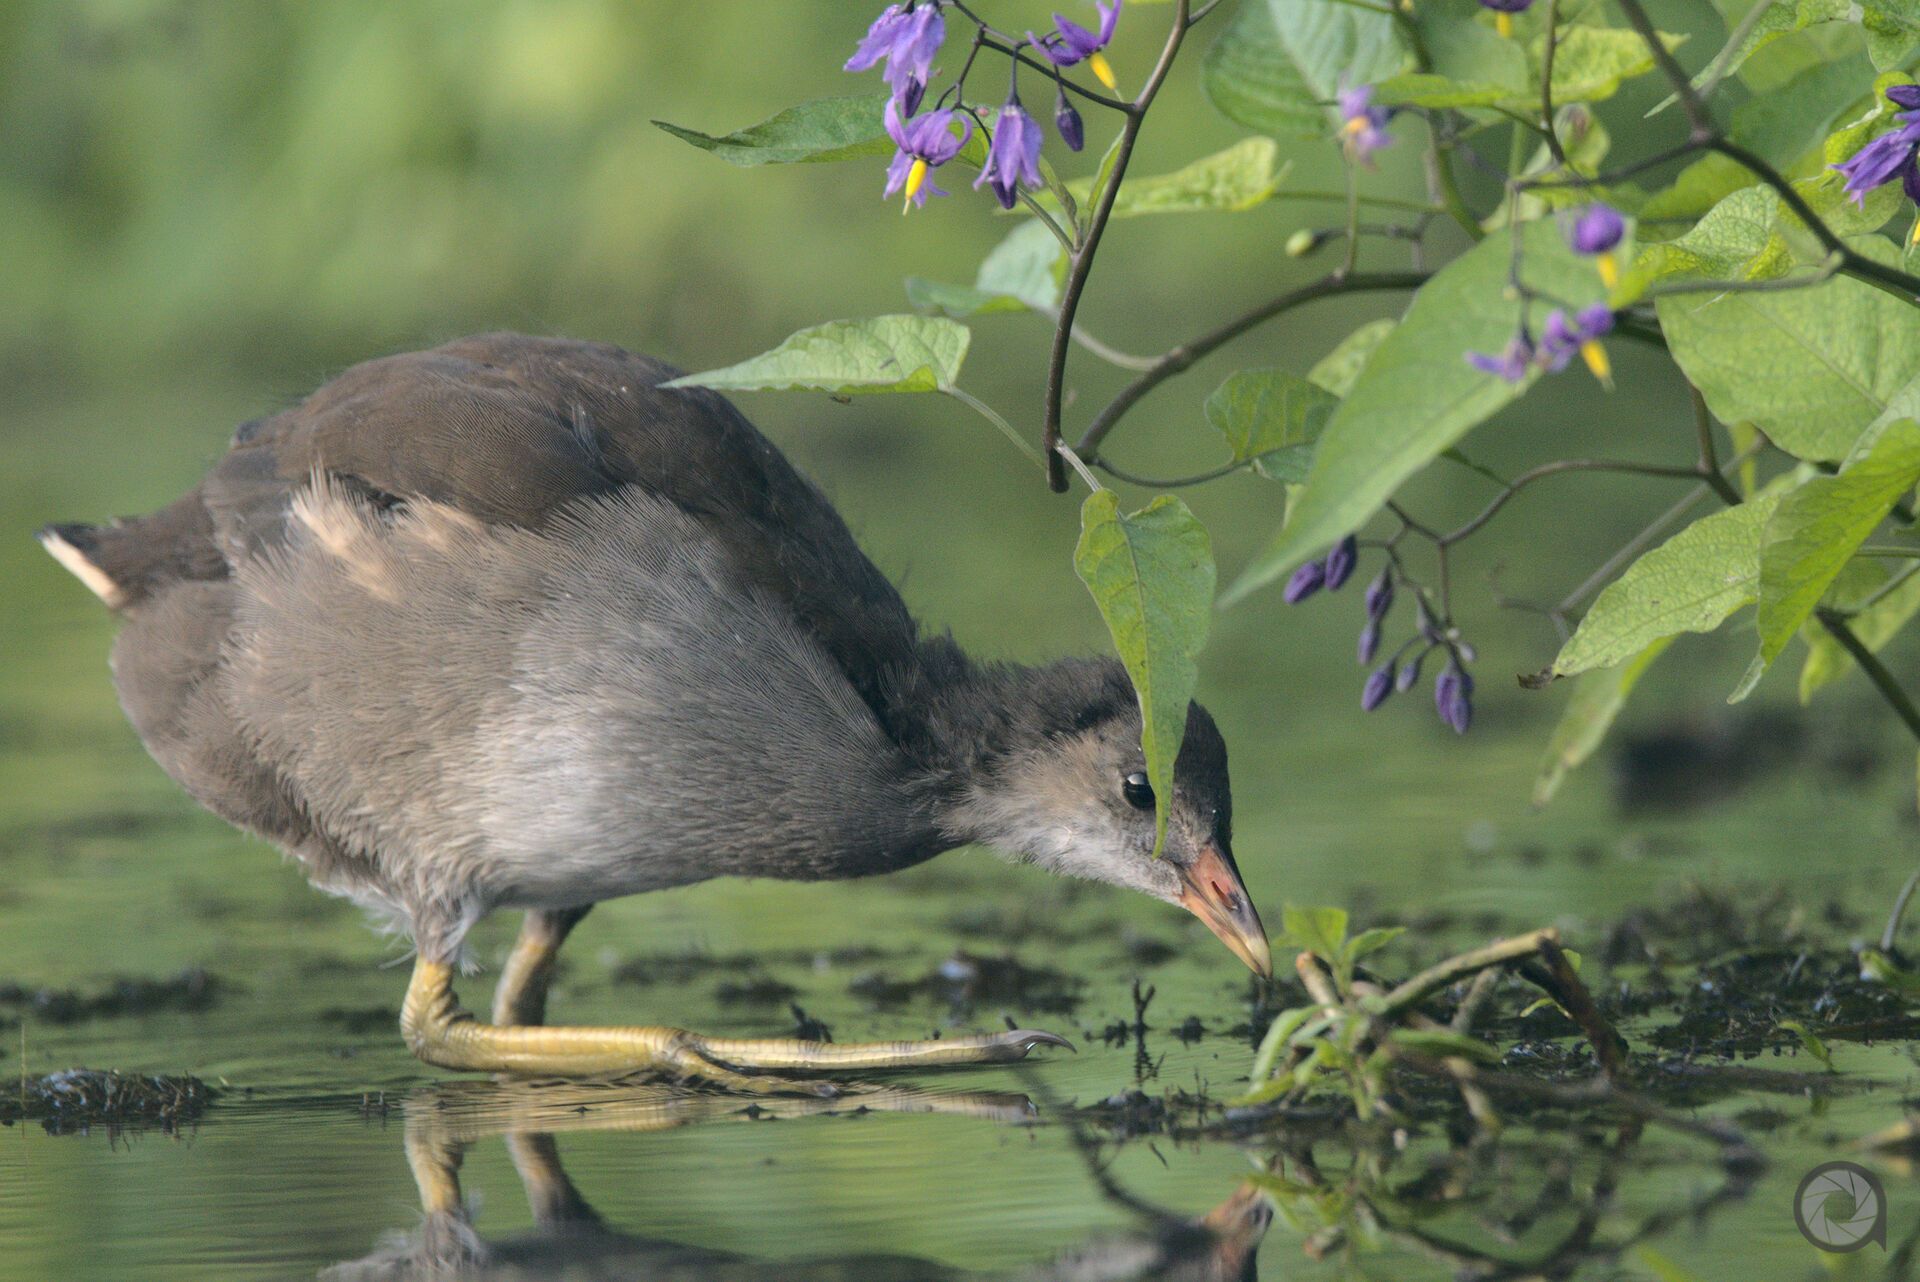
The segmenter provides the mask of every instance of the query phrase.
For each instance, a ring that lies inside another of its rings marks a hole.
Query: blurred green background
[[[819,320],[905,310],[904,275],[962,281],[1011,225],[965,185],[906,220],[881,196],[883,161],[741,171],[669,138],[650,119],[724,133],[803,99],[875,88],[839,72],[871,8],[821,0],[691,6],[647,0],[278,4],[201,0],[16,0],[0,7],[0,701],[0,981],[62,985],[199,964],[246,980],[214,1014],[34,1031],[22,1055],[35,1072],[79,1061],[208,1075],[325,1100],[422,1080],[388,1028],[315,1034],[318,1011],[394,1002],[393,949],[263,850],[201,814],[148,761],[117,711],[104,665],[113,623],[30,539],[41,523],[151,510],[192,484],[239,422],[287,405],[354,360],[498,327],[608,340],[698,369],[733,362]],[[1675,730],[1738,757],[1741,727],[1802,744],[1777,770],[1689,810],[1623,814],[1598,763],[1544,815],[1527,808],[1533,771],[1565,693],[1526,694],[1511,678],[1550,659],[1557,638],[1537,616],[1498,609],[1495,598],[1555,599],[1673,497],[1666,483],[1577,476],[1528,491],[1461,554],[1455,601],[1480,654],[1479,725],[1463,740],[1441,727],[1424,692],[1359,713],[1358,590],[1289,610],[1272,592],[1217,618],[1201,687],[1232,745],[1239,859],[1270,924],[1288,898],[1431,922],[1416,953],[1498,929],[1558,922],[1577,932],[1690,884],[1776,888],[1865,917],[1898,885],[1914,853],[1911,754],[1855,676],[1803,721],[1786,664],[1738,719],[1721,702],[1746,661],[1741,635],[1679,645],[1648,680],[1628,730]],[[823,485],[923,619],[986,656],[1031,659],[1106,647],[1102,624],[1070,568],[1078,510],[978,418],[936,398],[745,397],[744,410]],[[1055,926],[1019,949],[1089,978],[1088,1024],[1125,1012],[1130,965],[1111,940],[1140,930],[1178,941],[1162,997],[1224,1029],[1239,1017],[1240,975],[1197,926],[969,854],[875,886],[713,885],[606,908],[583,928],[557,1013],[563,1018],[663,1018],[720,1031],[782,1031],[782,1012],[716,1010],[710,992],[613,989],[607,973],[633,952],[883,943],[928,962],[968,940],[955,920],[1049,918]],[[117,1249],[180,1277],[302,1267],[361,1250],[408,1217],[397,1136],[321,1127],[292,1146],[280,1117],[208,1138],[225,1166],[149,1150],[102,1185],[97,1148],[0,1133],[0,1276],[80,1276]],[[693,1205],[646,1215],[685,1237],[744,1234],[745,1250],[825,1250],[866,1238],[976,1267],[1005,1267],[1111,1219],[1057,1140],[1010,1186],[1000,1137],[982,1136],[936,1180],[886,1137],[762,1189],[753,1232],[699,1172],[751,1162],[752,1145],[684,1152]],[[1135,220],[1112,227],[1081,320],[1110,345],[1151,354],[1327,269],[1280,253],[1288,232],[1337,222],[1336,208],[1281,198],[1242,215]],[[1504,471],[1574,452],[1692,461],[1687,399],[1670,367],[1617,343],[1618,388],[1604,395],[1579,370],[1547,382],[1475,436],[1474,454]],[[1272,363],[1303,371],[1360,321],[1395,313],[1400,298],[1326,302],[1257,331],[1144,403],[1112,440],[1112,457],[1144,473],[1195,472],[1224,457],[1199,402],[1233,368]],[[1036,436],[1047,326],[1036,317],[982,318],[962,383]],[[1171,169],[1242,136],[1204,103],[1193,57],[1174,73],[1134,160],[1138,175]],[[1188,494],[1230,578],[1281,522],[1279,487],[1242,475]],[[1237,1154],[1124,1168],[1194,1212],[1226,1195]],[[1407,497],[1435,524],[1465,517],[1489,497],[1486,483],[1456,469],[1418,480]],[[828,978],[801,984],[841,1037],[909,1034]],[[1124,18],[1114,62],[1130,84],[1149,67],[1164,12],[1141,4]],[[1407,120],[1367,190],[1419,197],[1418,124]],[[1285,139],[1293,190],[1330,190],[1344,181],[1329,142]],[[1075,353],[1068,424],[1082,423],[1126,376]],[[1081,1055],[1068,1092],[1099,1099],[1131,1079],[1126,1054]],[[1661,16],[1708,54],[1721,29],[1707,6],[1673,4]],[[1221,1036],[1175,1066],[1234,1078],[1246,1048]],[[58,1206],[103,1197],[104,1243],[59,1224]],[[674,1155],[601,1146],[598,1161],[673,1170]],[[1636,122],[1656,96],[1641,86],[1608,106],[1607,119]],[[1050,6],[1007,2],[992,9],[1004,26],[1040,25]],[[1653,150],[1677,123],[1663,116],[1622,149]],[[1491,209],[1496,180],[1468,172],[1469,198]],[[492,922],[478,936],[497,955],[513,923]],[[143,1232],[187,1246],[143,1256]],[[1435,261],[1459,250],[1458,234],[1437,230]],[[1404,265],[1405,247],[1388,243],[1368,260]],[[900,1202],[877,1219],[863,1193]],[[985,1239],[972,1210],[1005,1227]]]

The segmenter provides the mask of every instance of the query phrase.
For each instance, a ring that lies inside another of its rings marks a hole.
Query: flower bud
[[[1055,125],[1061,139],[1071,151],[1080,152],[1084,146],[1084,125],[1080,115],[1062,90],[1056,105]]]
[[[1365,591],[1364,604],[1369,619],[1376,622],[1382,620],[1390,610],[1394,599],[1394,588],[1391,565],[1382,569],[1378,577],[1369,584]]]
[[[1325,585],[1329,591],[1338,590],[1350,579],[1357,565],[1358,550],[1356,536],[1348,535],[1331,549],[1325,559],[1324,571]]]
[[[1393,664],[1389,663],[1372,672],[1363,686],[1361,705],[1364,711],[1370,712],[1376,709],[1394,692],[1394,673]]]
[[[1459,734],[1465,734],[1470,726],[1472,713],[1470,699],[1472,686],[1470,677],[1451,660],[1436,682],[1435,693],[1436,709],[1443,720]]]
[[[1287,604],[1297,604],[1320,590],[1325,581],[1325,568],[1320,561],[1310,561],[1297,568],[1289,579],[1283,591],[1283,598]]]
[[[1357,662],[1362,665],[1370,664],[1377,653],[1381,640],[1381,625],[1379,621],[1370,619],[1363,627],[1359,635],[1357,646]]]
[[[1396,691],[1404,692],[1416,685],[1420,678],[1422,666],[1427,652],[1423,651],[1400,667],[1395,683]]]
[[[1323,237],[1316,233],[1307,229],[1300,229],[1291,234],[1284,243],[1284,251],[1289,257],[1300,259],[1307,257],[1316,251],[1323,242]]]

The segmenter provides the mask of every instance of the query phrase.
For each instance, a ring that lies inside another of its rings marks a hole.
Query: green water
[[[1057,1111],[1135,1088],[1232,1094],[1247,1068],[1245,973],[1195,922],[1117,891],[1066,885],[971,850],[877,882],[821,886],[719,883],[602,906],[569,942],[551,1013],[561,1021],[674,1023],[725,1035],[790,1031],[786,1002],[722,1001],[722,985],[768,976],[843,1041],[999,1023],[1004,1014],[1072,1036],[1078,1055],[1048,1054],[1026,1074],[978,1070],[899,1082],[944,1094],[866,1111],[752,1118],[731,1102],[640,1089],[590,1098],[584,1111],[424,1070],[405,1053],[390,1019],[406,980],[397,949],[264,848],[199,812],[147,759],[116,709],[104,668],[111,623],[26,537],[38,520],[151,507],[191,481],[231,423],[275,396],[271,388],[210,378],[108,394],[17,398],[0,498],[0,655],[0,982],[91,990],[114,976],[162,977],[200,965],[220,982],[211,1007],[8,1029],[6,1058],[36,1074],[75,1065],[198,1075],[224,1091],[201,1121],[182,1130],[50,1136],[33,1123],[0,1130],[0,1279],[299,1277],[367,1256],[422,1217],[409,1159],[464,1151],[460,1180],[478,1235],[506,1254],[536,1222],[505,1137],[552,1133],[567,1176],[613,1232],[628,1275],[691,1258],[689,1276],[877,1276],[882,1255],[908,1275],[1017,1273],[1131,1227],[1130,1215],[1100,1194]],[[1287,610],[1266,601],[1220,617],[1204,691],[1233,745],[1239,862],[1270,924],[1283,901],[1348,903],[1363,919],[1411,919],[1418,927],[1382,965],[1402,971],[1496,934],[1554,923],[1580,948],[1623,912],[1707,886],[1745,903],[1782,891],[1801,905],[1813,941],[1843,946],[1888,899],[1913,859],[1910,759],[1859,690],[1843,691],[1793,765],[1684,815],[1624,815],[1597,769],[1542,814],[1524,803],[1553,702],[1495,677],[1534,664],[1546,639],[1488,626],[1481,726],[1464,742],[1442,732],[1425,703],[1360,715],[1349,648],[1356,602]],[[1801,1173],[1898,1116],[1914,1070],[1905,1044],[1837,1044],[1838,1090],[1745,1090],[1699,1108],[1700,1117],[1766,1120],[1753,1134],[1769,1165],[1696,1218],[1685,1208],[1729,1187],[1713,1144],[1655,1127],[1607,1166],[1616,1126],[1522,1125],[1467,1180],[1474,1197],[1418,1227],[1511,1259],[1533,1258],[1579,1226],[1582,1200],[1618,1183],[1597,1217],[1596,1242],[1618,1244],[1654,1218],[1653,1249],[1701,1279],[1825,1277],[1789,1210]],[[762,401],[751,408],[828,486],[917,610],[983,652],[1028,657],[1099,644],[1098,625],[1065,568],[1071,528],[1014,467],[980,466],[977,439],[933,430],[902,441],[881,411]],[[1199,1216],[1280,1156],[1288,1132],[1237,1140],[1158,1136],[1099,1146],[1113,1176],[1132,1194],[1184,1215]],[[879,1008],[861,996],[863,976],[919,978],[960,949],[1065,973],[1082,1000],[1065,1015],[988,1000],[959,1018],[936,996]],[[1453,1268],[1399,1233],[1316,1261],[1318,1223],[1294,1204],[1259,1248],[1262,1278],[1442,1278]],[[1682,647],[1662,689],[1682,716],[1712,720],[1737,653]],[[1254,484],[1211,497],[1226,563],[1245,555],[1267,494]],[[623,964],[664,954],[755,959],[646,984],[617,978]],[[1103,1041],[1105,1026],[1131,1017],[1135,976],[1155,987],[1145,1049]],[[1886,1164],[1894,1242],[1920,1226],[1920,1185]],[[1650,1258],[1623,1247],[1586,1258],[1576,1277],[1656,1277]],[[1445,1149],[1444,1136],[1417,1132],[1380,1190],[1407,1181]],[[1376,1161],[1323,1138],[1313,1155],[1331,1179]],[[514,927],[502,918],[478,930],[478,954],[497,963]],[[1031,1095],[1036,1115],[967,1097],[993,1092]],[[1845,749],[1879,763],[1862,778],[1830,764]],[[1753,1068],[1800,1072],[1814,1063],[1766,1055]],[[1169,1031],[1192,1015],[1206,1035],[1187,1045]],[[1586,550],[1569,537],[1554,558],[1576,564]],[[1143,940],[1167,944],[1170,956],[1145,964]]]

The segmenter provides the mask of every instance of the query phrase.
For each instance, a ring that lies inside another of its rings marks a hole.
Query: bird
[[[1205,708],[1191,703],[1169,798],[1156,796],[1142,755],[1139,698],[1118,659],[1077,657],[1032,666],[972,660],[948,635],[923,629],[826,497],[721,395],[664,386],[679,370],[608,344],[496,332],[354,364],[290,408],[242,425],[196,488],[149,516],[43,528],[42,546],[122,619],[110,663],[122,709],[157,764],[207,810],[281,848],[320,890],[355,901],[412,942],[414,960],[399,1023],[406,1045],[424,1063],[455,1071],[575,1077],[657,1074],[740,1091],[774,1091],[833,1073],[1009,1061],[1067,1039],[1030,1029],[921,1041],[849,1043],[707,1037],[681,1028],[548,1026],[546,995],[561,944],[596,902],[729,876],[822,881],[894,872],[971,843],[1060,874],[1133,889],[1191,911],[1256,973],[1271,976],[1270,946],[1232,854],[1227,747]],[[462,1006],[454,987],[471,927],[496,909],[524,913],[485,1021]],[[1156,853],[1156,808],[1166,807],[1165,850]]]

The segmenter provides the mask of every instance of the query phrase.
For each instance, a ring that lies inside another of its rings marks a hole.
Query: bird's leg
[[[529,909],[525,914],[519,936],[503,968],[494,993],[492,1018],[494,1025],[543,1025],[547,995],[560,946],[592,907],[556,910]]]
[[[837,1093],[831,1083],[804,1083],[748,1075],[763,1070],[867,1070],[1006,1062],[1021,1059],[1036,1045],[1072,1046],[1055,1034],[1026,1030],[932,1041],[836,1044],[787,1039],[716,1039],[661,1025],[605,1028],[481,1023],[459,1005],[449,965],[422,957],[417,960],[401,1014],[402,1033],[414,1054],[427,1063],[453,1069],[526,1075],[615,1076],[646,1072],[694,1078],[743,1091]]]

